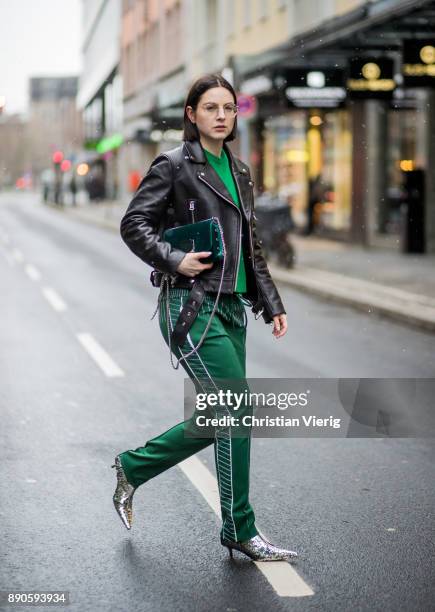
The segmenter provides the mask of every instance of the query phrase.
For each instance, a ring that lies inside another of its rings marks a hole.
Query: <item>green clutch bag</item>
[[[186,252],[192,252],[211,251],[211,256],[201,259],[201,262],[206,263],[216,262],[222,259],[224,251],[220,225],[216,217],[168,229],[163,234],[163,239],[168,242],[175,248],[179,249]]]

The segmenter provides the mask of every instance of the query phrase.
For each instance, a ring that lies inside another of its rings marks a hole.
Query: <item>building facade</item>
[[[28,144],[31,152],[31,171],[36,184],[42,171],[51,166],[53,152],[60,149],[66,157],[73,158],[81,148],[82,128],[81,114],[76,107],[76,99],[78,87],[78,77],[34,77],[29,80]]]
[[[26,173],[31,173],[33,160],[32,156],[29,127],[27,118],[22,114],[4,114],[0,113],[0,190],[14,186],[17,180]],[[39,156],[43,159],[43,155]]]
[[[120,158],[119,151],[123,141],[122,132],[123,113],[122,94],[122,77],[120,73],[120,52],[121,0],[85,0],[83,4],[83,40],[82,44],[83,62],[83,69],[80,80],[77,104],[83,113],[84,131],[83,147],[87,150],[86,160],[90,168],[87,180],[90,197],[116,199],[120,194],[119,186],[120,180]]]
[[[124,79],[123,106],[122,184],[126,195],[132,192],[157,152],[180,142],[184,98],[192,81],[202,73],[219,71],[234,84],[240,100],[239,137],[232,146],[251,166],[257,192],[280,197],[289,203],[298,231],[356,243],[396,249],[404,248],[403,234],[411,214],[424,226],[420,249],[431,253],[435,250],[434,183],[430,170],[434,153],[434,116],[433,93],[435,32],[433,26],[434,0],[310,0],[124,0],[122,7],[121,38],[121,70]]]
[[[288,200],[298,229],[367,246],[381,246],[392,249],[405,249],[407,231],[419,236],[414,245],[416,252],[434,252],[434,205],[432,172],[433,146],[435,51],[434,2],[377,1],[370,2],[289,3],[289,39],[285,44],[237,59],[237,90],[256,97],[257,114],[249,119],[250,126],[248,150],[255,168],[256,186]]]

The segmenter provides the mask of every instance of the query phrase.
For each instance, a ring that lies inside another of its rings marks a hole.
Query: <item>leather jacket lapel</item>
[[[249,177],[248,177],[243,174],[238,173],[237,170],[234,170],[233,175],[239,191],[242,208],[244,211],[246,217],[249,221],[252,211],[249,204],[251,196],[252,188]]]
[[[208,164],[200,141],[186,141],[184,144],[190,161],[197,164],[201,164],[202,168],[198,170],[198,177],[209,187],[231,205],[237,206],[225,185],[210,164]],[[241,207],[244,212],[247,219],[249,219],[251,211],[248,202],[248,193],[250,188],[249,181],[249,177],[245,176],[231,152],[228,146],[224,142],[224,148],[229,158],[230,166],[232,170],[232,174],[240,195]]]
[[[212,187],[215,192],[216,192],[230,204],[236,205],[231,195],[223,182],[210,164],[207,163],[204,168],[200,175],[202,180],[206,181],[207,185]]]
[[[248,221],[251,214],[251,209],[249,205],[249,201],[250,191],[252,188],[249,177],[247,174],[239,164],[236,158],[235,159],[230,150],[224,142],[224,147],[229,157],[231,167],[234,180],[237,186],[241,203],[241,207]]]

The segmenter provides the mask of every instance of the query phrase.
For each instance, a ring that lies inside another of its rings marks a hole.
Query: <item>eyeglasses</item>
[[[224,105],[223,104],[223,108],[225,116],[235,116],[237,113],[239,107],[237,105],[229,103]],[[210,115],[214,115],[218,113],[220,106],[217,104],[212,103],[208,103],[201,106],[202,109],[206,111]]]

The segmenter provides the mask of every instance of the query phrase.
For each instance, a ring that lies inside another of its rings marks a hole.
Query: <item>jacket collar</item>
[[[204,150],[199,140],[193,141],[185,141],[184,146],[190,161],[196,163],[205,165],[207,162],[205,155]],[[234,157],[226,142],[225,144],[224,142],[223,147],[229,158],[230,164],[233,169],[238,173],[242,172],[242,167],[236,157]]]
[[[198,168],[198,177],[202,179],[205,183],[222,197],[226,201],[236,207],[236,205],[225,185],[209,163],[208,165],[202,144],[198,141],[184,141],[184,147],[185,157],[188,157],[189,161],[196,164],[201,164],[203,168]],[[222,146],[228,155],[234,178],[238,187],[241,198],[241,208],[247,219],[250,213],[247,203],[248,190],[249,190],[246,171],[237,159],[232,154],[226,143]]]

